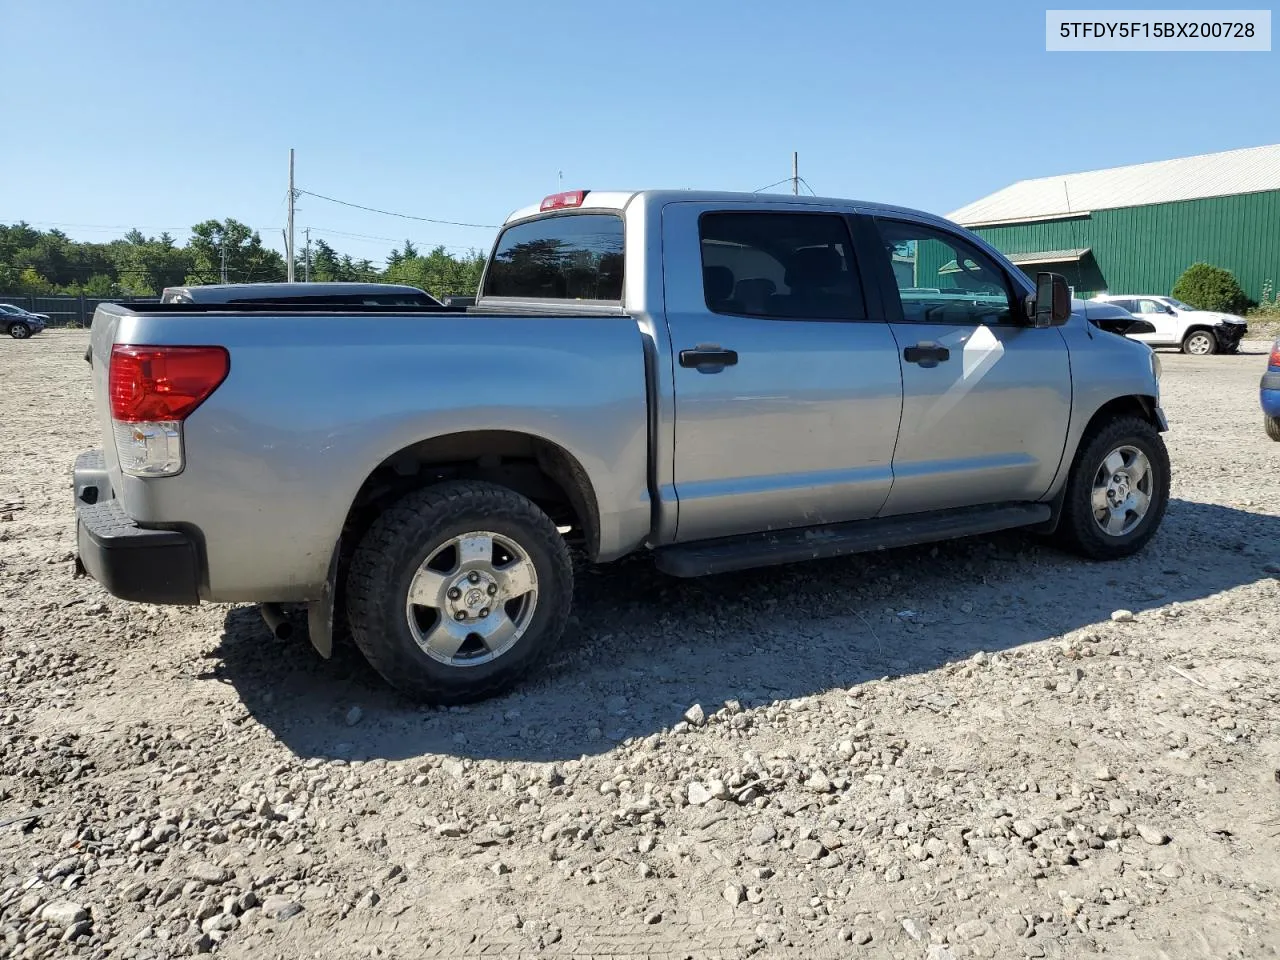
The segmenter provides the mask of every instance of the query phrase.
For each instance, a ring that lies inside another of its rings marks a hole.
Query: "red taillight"
[[[582,204],[588,191],[584,190],[562,192],[550,195],[543,199],[540,206],[540,211],[544,211],[566,208],[577,207]]]
[[[1280,341],[1276,341],[1273,345],[1269,359],[1269,367],[1280,370]]]
[[[218,346],[149,346],[115,345],[112,349],[109,373],[110,408],[113,419],[126,422],[182,421],[223,382],[229,371],[229,355],[225,348]]]

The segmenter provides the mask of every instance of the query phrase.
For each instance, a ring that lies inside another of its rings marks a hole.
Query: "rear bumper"
[[[1263,412],[1268,416],[1275,417],[1280,417],[1280,371],[1269,371],[1262,376],[1260,387],[1260,401]]]
[[[157,604],[195,605],[199,603],[199,552],[193,539],[181,531],[145,529],[138,526],[125,512],[119,501],[113,496],[101,451],[84,452],[77,458],[73,478],[76,512],[78,565],[113,595],[124,600]]]

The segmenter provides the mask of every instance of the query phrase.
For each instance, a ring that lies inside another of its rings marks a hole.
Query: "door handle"
[[[940,362],[948,361],[950,357],[950,349],[935,342],[922,342],[915,345],[906,347],[903,351],[903,358],[910,363],[915,363],[923,367],[934,367]]]
[[[704,373],[714,373],[719,372],[726,366],[736,365],[738,361],[738,355],[736,351],[722,348],[717,345],[700,345],[696,348],[681,350],[679,354],[679,362],[681,366],[688,368],[695,368]]]

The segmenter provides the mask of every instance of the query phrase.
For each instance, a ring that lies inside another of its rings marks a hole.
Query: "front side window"
[[[866,317],[861,284],[846,223],[841,215],[780,212],[709,212],[700,217],[699,226],[705,302],[712,312],[781,319],[858,320]]]
[[[877,218],[875,222],[886,253],[890,259],[905,322],[1002,325],[1011,321],[1013,297],[1005,274],[991,258],[962,238],[922,224]]]
[[[623,293],[624,261],[624,235],[622,218],[615,214],[567,214],[536,219],[508,227],[500,237],[484,281],[483,296],[621,302]]]
[[[1139,299],[1137,302],[1137,310],[1132,312],[1136,312],[1140,314],[1156,314],[1165,313],[1166,309],[1163,305],[1156,301],[1151,299]]]

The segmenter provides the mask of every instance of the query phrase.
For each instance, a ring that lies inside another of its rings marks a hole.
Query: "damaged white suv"
[[[1119,306],[1155,326],[1154,332],[1128,334],[1132,338],[1146,343],[1152,347],[1178,347],[1185,353],[1198,356],[1236,352],[1247,330],[1247,321],[1240,317],[1222,312],[1199,310],[1170,296],[1099,295],[1092,300]]]

